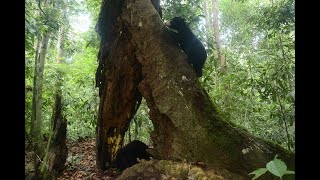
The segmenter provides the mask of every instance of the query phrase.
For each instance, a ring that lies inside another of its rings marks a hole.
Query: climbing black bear
[[[116,166],[122,171],[127,168],[130,167],[135,164],[138,163],[137,158],[141,159],[150,160],[150,157],[153,157],[145,150],[149,148],[146,144],[138,140],[135,140],[123,147],[117,155],[116,158]]]
[[[207,56],[206,50],[205,49],[203,45],[200,41],[193,33],[188,26],[183,18],[179,17],[174,17],[170,22],[166,22],[165,25],[171,29],[178,31],[176,32],[172,31],[168,31],[173,38],[180,46],[183,51],[187,56],[188,57],[188,61],[194,68],[198,77],[202,77],[202,68],[206,60]]]

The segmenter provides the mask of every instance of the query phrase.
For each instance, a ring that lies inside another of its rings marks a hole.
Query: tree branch
[[[41,12],[45,15],[47,14],[42,10],[41,5],[41,0],[38,0],[38,6]]]

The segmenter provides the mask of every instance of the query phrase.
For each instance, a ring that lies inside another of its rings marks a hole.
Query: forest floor
[[[68,156],[64,172],[56,180],[67,180],[65,179],[72,180],[107,180],[114,179],[121,174],[115,170],[117,169],[111,169],[102,173],[98,171],[96,167],[95,154],[95,138],[90,138],[75,142],[67,141]],[[32,156],[32,152],[27,152],[26,150],[25,155],[25,173],[29,173],[33,170]]]

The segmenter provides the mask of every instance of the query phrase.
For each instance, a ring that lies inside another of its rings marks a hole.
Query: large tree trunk
[[[34,144],[35,157],[34,158],[36,171],[37,171],[39,163],[39,158],[41,159],[43,155],[44,151],[41,134],[42,120],[42,97],[43,79],[43,75],[45,59],[47,52],[48,43],[50,36],[51,32],[45,32],[42,36],[38,36],[42,38],[43,39],[38,39],[37,47],[36,51],[35,64],[34,78],[33,85],[32,109],[31,124],[30,134],[31,134],[32,141]]]
[[[108,68],[106,72],[105,92],[103,92],[100,98],[99,115],[97,125],[97,165],[100,170],[104,170],[107,162],[111,165],[117,151],[121,146],[123,142],[123,138],[133,116],[138,108],[139,104],[135,103],[141,101],[141,95],[138,90],[137,86],[141,78],[141,66],[136,62],[133,44],[129,41],[130,37],[127,31],[123,31],[121,36],[117,38],[112,46],[111,55],[108,60]]]
[[[135,46],[132,42],[130,33],[121,21],[119,21],[119,17],[124,0],[117,1],[105,0],[102,4],[98,22],[97,30],[101,38],[100,50],[98,56],[99,64],[96,75],[96,84],[99,88],[100,101],[97,124],[96,135],[96,154],[97,158],[96,163],[97,167],[100,171],[104,171],[108,167],[112,166],[116,154],[123,144],[123,138],[130,124],[130,122],[140,105],[142,97],[138,89],[138,85],[142,78],[141,67],[136,58]],[[151,0],[154,7],[160,12],[160,4],[159,0]]]
[[[119,1],[105,0],[102,4],[98,22],[97,30],[101,38],[100,50],[98,56],[99,64],[96,75],[96,84],[99,88],[100,101],[98,115],[96,134],[96,164],[98,169],[102,171],[111,166],[116,154],[116,152],[121,146],[125,132],[129,125],[130,121],[133,116],[136,105],[136,100],[142,97],[137,90],[137,84],[141,78],[141,74],[138,73],[141,67],[135,65],[134,49],[127,32],[125,29],[121,34],[122,24],[117,21],[123,0]]]
[[[151,136],[154,146],[153,154],[158,158],[175,160],[202,161],[217,167],[221,167],[245,177],[254,170],[263,167],[278,154],[281,159],[285,161],[289,168],[294,170],[294,154],[278,146],[255,137],[226,120],[222,117],[206,92],[201,86],[194,72],[187,62],[187,58],[167,32],[165,27],[158,14],[149,0],[128,0],[124,6],[122,14],[118,21],[116,33],[108,60],[106,75],[107,79],[101,100],[97,130],[97,165],[102,167],[104,162],[111,162],[113,154],[119,146],[112,145],[111,141],[119,145],[123,139],[124,132],[136,109],[136,103],[140,98],[140,91],[145,99],[150,110],[149,114],[154,125],[154,130]],[[104,157],[98,153],[105,151]],[[109,157],[108,161],[100,159]]]

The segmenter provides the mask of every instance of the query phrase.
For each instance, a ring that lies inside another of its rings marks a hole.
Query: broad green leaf
[[[278,177],[282,177],[286,172],[287,171],[287,167],[285,163],[282,160],[278,159],[275,156],[275,159],[271,161],[268,163],[267,163],[266,167],[268,170],[270,172],[276,176]]]
[[[249,175],[255,175],[252,179],[252,180],[256,179],[262,175],[266,172],[267,172],[267,169],[265,168],[261,168],[259,169],[258,169],[248,174]]]

